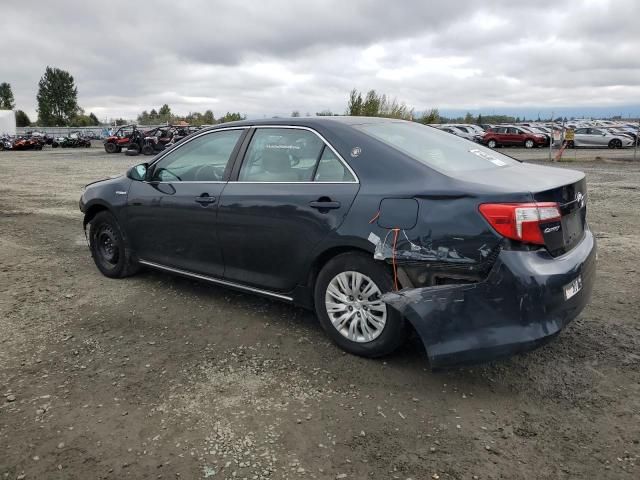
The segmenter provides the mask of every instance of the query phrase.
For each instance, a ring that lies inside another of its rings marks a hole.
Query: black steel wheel
[[[89,222],[89,237],[91,254],[98,269],[106,276],[112,278],[121,278],[131,275],[137,271],[139,265],[132,259],[132,254],[126,239],[115,217],[109,211],[101,211]]]

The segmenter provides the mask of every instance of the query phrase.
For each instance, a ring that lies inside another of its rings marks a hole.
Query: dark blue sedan
[[[529,349],[554,336],[583,310],[589,300],[595,277],[596,244],[586,222],[587,197],[585,177],[581,172],[526,164],[466,140],[417,123],[389,119],[354,117],[327,117],[245,121],[200,130],[148,162],[132,167],[125,176],[92,183],[85,188],[80,201],[94,262],[104,275],[116,278],[128,276],[145,266],[287,301],[316,311],[323,328],[340,347],[355,354],[372,357],[388,354],[402,345],[411,328],[421,337],[433,367],[483,361]]]

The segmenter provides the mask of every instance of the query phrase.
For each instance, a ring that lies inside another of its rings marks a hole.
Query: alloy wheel
[[[370,342],[376,339],[383,331],[387,320],[387,306],[381,299],[382,292],[370,277],[355,271],[348,271],[337,274],[328,284],[325,295],[325,307],[330,320],[334,328],[346,338],[354,342],[361,343]]]

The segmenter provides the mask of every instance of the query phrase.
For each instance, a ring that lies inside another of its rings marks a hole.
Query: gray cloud
[[[573,2],[569,1],[405,2],[341,0],[237,2],[113,1],[103,4],[60,1],[5,5],[0,20],[0,38],[6,47],[0,80],[12,83],[18,106],[35,117],[37,83],[47,64],[70,70],[76,79],[81,107],[102,117],[134,117],[140,111],[168,103],[179,113],[211,108],[216,115],[238,110],[253,116],[287,115],[294,109],[312,113],[326,108],[342,113],[349,89],[376,89],[396,97],[419,110],[430,107],[463,108],[575,105],[594,106],[640,103],[640,34],[640,3],[634,0]]]

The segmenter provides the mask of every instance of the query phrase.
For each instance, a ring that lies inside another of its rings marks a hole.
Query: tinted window
[[[483,146],[471,143],[466,140],[444,133],[434,128],[412,122],[385,122],[357,125],[353,127],[389,145],[422,163],[438,170],[448,172],[453,172],[496,168],[509,165],[517,165],[519,162]]]
[[[239,176],[239,181],[264,182],[298,182],[311,181],[313,174],[324,144],[318,136],[308,130],[296,129],[263,128],[256,131],[247,150]]]
[[[588,133],[595,135],[601,135],[604,133],[600,130],[596,129],[590,129],[590,132]]]
[[[226,131],[214,132],[197,137],[171,152],[155,165],[152,176],[150,181],[163,181],[167,182],[186,181],[223,181],[224,173],[232,153],[243,130],[228,130]]]
[[[585,134],[587,133],[587,129],[585,128],[582,128],[575,130],[574,134]]]
[[[518,134],[520,133],[518,129],[511,127],[513,128],[508,128],[508,133],[511,134]]]
[[[330,148],[325,147],[319,163],[314,177],[314,181],[325,182],[342,182],[344,181],[351,182],[355,181],[355,178],[333,152]]]

